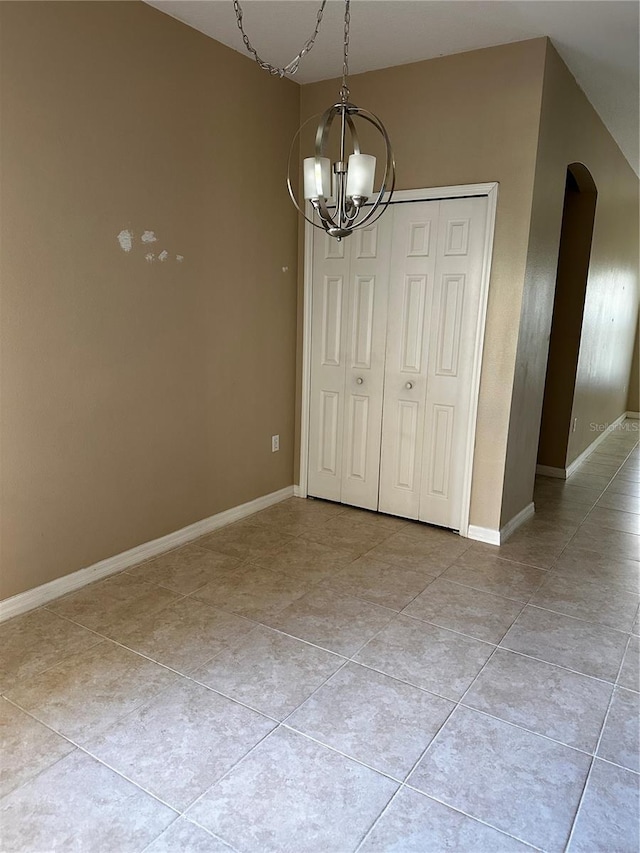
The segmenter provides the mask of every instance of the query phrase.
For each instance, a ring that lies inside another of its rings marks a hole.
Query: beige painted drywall
[[[639,374],[640,360],[639,346],[640,330],[640,324],[636,328],[635,340],[632,359],[632,364],[629,382],[629,389],[627,401],[627,411],[637,414],[640,410],[640,378]]]
[[[290,139],[298,126],[299,96],[297,84],[270,78],[253,61],[139,2],[2,2],[1,13],[2,179],[2,509],[1,598],[18,593],[292,483],[295,373],[297,221],[283,182]],[[124,253],[115,237],[126,228],[136,236],[132,252]],[[139,239],[144,230],[154,230],[159,242],[144,246]],[[167,250],[167,260],[147,262],[144,253]],[[279,432],[281,451],[272,455],[270,436]],[[255,199],[267,200],[267,214]]]
[[[611,423],[625,411],[638,307],[638,179],[550,42],[548,42],[527,266],[516,365],[504,487],[502,523],[506,523],[532,500],[538,438],[558,254],[566,169],[569,163],[584,163],[593,177],[598,195],[572,416],[577,419],[577,429],[569,435],[567,466],[598,437],[597,425]]]
[[[494,529],[499,524],[513,374],[526,260],[546,43],[544,38],[356,75],[350,79],[352,101],[380,116],[389,131],[398,164],[398,188],[405,189],[499,181],[499,191],[493,263],[490,286],[485,347],[481,379],[470,523]],[[324,109],[337,98],[337,80],[302,86],[301,109],[303,119]]]
[[[581,188],[572,173],[585,168],[573,163],[564,196],[561,233],[544,390],[544,394],[537,457],[537,464],[564,470],[566,463],[581,335],[597,196],[586,173]]]

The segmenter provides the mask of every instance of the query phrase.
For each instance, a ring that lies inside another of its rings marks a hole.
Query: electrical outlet
[[[273,435],[271,438],[271,446],[272,452],[276,452],[279,451],[279,435]]]

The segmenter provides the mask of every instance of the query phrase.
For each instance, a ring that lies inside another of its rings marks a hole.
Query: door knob
[[[356,382],[358,385],[362,385],[364,380],[363,379],[362,377],[358,377],[356,380]]]
[[[406,389],[411,390],[413,387],[413,383],[409,381],[408,381],[405,386]]]

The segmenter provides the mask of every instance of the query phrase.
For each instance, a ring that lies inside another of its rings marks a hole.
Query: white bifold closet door
[[[485,197],[393,204],[374,226],[339,243],[321,233],[314,241],[310,420],[308,494],[456,529],[460,529],[465,478],[469,461],[467,442],[474,354],[479,333],[480,297],[487,201]]]
[[[369,509],[378,509],[380,452],[387,316],[388,281],[391,229],[379,227],[385,222],[383,216],[380,221],[340,242],[319,231],[314,243],[314,258],[312,304],[313,321],[312,326],[309,494]]]

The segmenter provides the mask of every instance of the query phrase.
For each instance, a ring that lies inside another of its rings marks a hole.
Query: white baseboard
[[[515,531],[519,527],[531,517],[535,512],[535,507],[533,501],[499,529],[486,528],[470,525],[468,529],[467,537],[477,541],[498,546],[504,543]]]
[[[631,419],[640,419],[640,412],[635,412],[627,411],[626,414],[626,418]]]
[[[468,525],[467,538],[488,544],[496,545],[500,545],[500,531],[496,529],[486,528],[474,525]]]
[[[609,425],[609,427],[601,432],[593,442],[566,468],[558,468],[542,465],[536,465],[536,473],[545,476],[567,480],[577,469],[597,448],[605,439],[609,434],[613,430],[627,418],[634,419],[640,417],[639,413],[625,412]]]
[[[145,560],[183,545],[217,529],[244,518],[293,496],[295,487],[289,486],[280,490],[219,513],[159,538],[143,544],[87,567],[11,597],[0,602],[0,622],[41,606],[52,600],[82,587],[90,583],[121,571]]]
[[[627,413],[625,412],[609,425],[607,429],[603,430],[585,450],[572,462],[567,466],[566,473],[567,480],[577,469],[597,448],[609,435],[613,430],[627,418]]]
[[[293,495],[296,497],[302,498],[306,498],[307,494],[305,490],[299,485],[294,485],[293,488]]]
[[[518,513],[500,529],[500,544],[502,544],[523,524],[535,514],[535,507],[533,502],[532,502]]]
[[[538,464],[536,467],[536,474],[542,475],[544,476],[562,479],[566,479],[566,469],[543,465]]]

